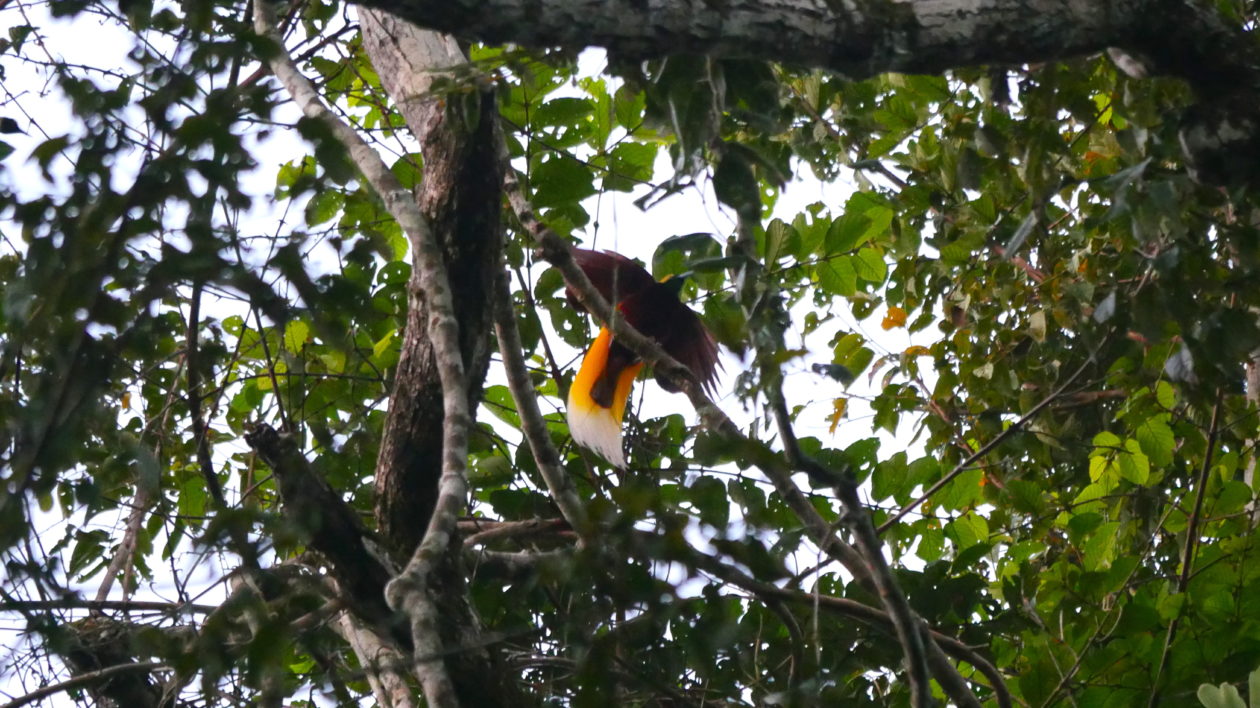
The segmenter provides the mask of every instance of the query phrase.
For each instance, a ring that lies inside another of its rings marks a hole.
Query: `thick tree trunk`
[[[451,79],[451,70],[467,66],[467,60],[452,38],[419,29],[386,13],[362,11],[364,45],[387,91],[421,145],[424,177],[417,198],[444,250],[460,329],[460,342],[467,378],[470,409],[478,404],[490,353],[491,293],[502,242],[499,211],[502,170],[495,151],[495,103],[491,92],[481,87],[450,95],[432,91],[435,79]],[[395,558],[404,563],[422,536],[434,503],[441,468],[442,392],[427,331],[428,309],[414,271],[409,287],[409,313],[376,470],[376,520]]]
[[[492,89],[482,84],[466,84],[468,60],[453,38],[421,29],[385,13],[366,10],[360,12],[365,47],[383,85],[421,145],[423,180],[416,198],[442,248],[458,322],[470,410],[478,404],[489,359],[493,285],[502,254],[501,193],[504,166],[499,161],[498,112]],[[409,313],[376,472],[377,522],[397,559],[407,559],[422,537],[435,504],[442,467],[443,395],[427,325],[429,309],[415,273],[409,284]],[[485,644],[480,620],[470,602],[457,542],[425,577],[427,593],[437,607],[438,629],[449,675],[460,703],[467,706],[527,705],[514,676],[503,668],[497,647]]]

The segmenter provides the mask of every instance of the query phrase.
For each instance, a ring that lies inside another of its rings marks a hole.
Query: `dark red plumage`
[[[719,366],[716,342],[697,314],[679,300],[679,290],[683,282],[674,278],[658,283],[644,267],[615,252],[573,249],[573,258],[603,297],[613,303],[635,329],[657,341],[664,350],[689,369],[706,390],[713,391]],[[639,361],[630,350],[614,340],[609,359],[623,365]],[[581,307],[572,291],[567,291],[569,299],[576,307]],[[658,378],[658,383],[670,392],[678,390]],[[596,390],[591,393],[599,401],[601,391]]]

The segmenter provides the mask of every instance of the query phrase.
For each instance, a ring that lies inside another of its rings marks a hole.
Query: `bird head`
[[[681,298],[681,291],[689,278],[693,275],[693,271],[685,271],[678,274],[669,275],[662,279],[661,284],[664,288],[675,296]]]

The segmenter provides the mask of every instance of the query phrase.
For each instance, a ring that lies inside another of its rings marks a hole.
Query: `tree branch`
[[[413,698],[407,675],[403,669],[407,664],[405,657],[388,641],[368,626],[363,624],[352,614],[344,612],[333,626],[334,630],[350,644],[362,667],[379,705],[383,708],[415,708],[417,704]]]
[[[697,0],[540,0],[524,3],[514,0],[365,0],[363,4],[384,9],[425,27],[492,44],[510,43],[540,48],[558,46],[576,50],[596,45],[630,59],[682,54],[752,58],[829,69],[858,79],[885,72],[938,73],[949,68],[982,64],[1021,64],[1100,52],[1107,47],[1135,44],[1135,25],[1155,23],[1148,15],[1165,4],[1154,0],[1124,0],[1102,3],[1076,3],[1063,0],[912,0],[908,2],[847,3],[818,0],[730,0],[720,3]]]
[[[308,543],[327,560],[332,575],[350,599],[351,608],[386,634],[393,632],[398,639],[406,640],[406,633],[396,633],[394,615],[384,600],[384,590],[392,575],[387,558],[368,541],[368,532],[357,515],[323,477],[313,471],[291,435],[279,433],[271,427],[262,423],[246,433],[245,440],[274,473],[285,513],[306,537]]]
[[[114,610],[127,612],[206,613],[214,612],[218,606],[195,604],[131,600],[121,601],[99,600],[83,600],[75,598],[67,598],[58,600],[6,601],[0,602],[0,611],[26,612],[59,609],[84,609],[93,611]]]
[[[416,671],[429,705],[438,708],[460,705],[452,681],[446,668],[436,606],[426,587],[426,576],[450,546],[457,516],[464,504],[468,487],[466,473],[468,433],[472,420],[465,392],[465,373],[459,346],[459,329],[439,245],[414,200],[374,150],[352,128],[329,111],[310,82],[298,70],[284,50],[269,3],[261,1],[255,3],[255,29],[274,43],[274,54],[267,58],[272,70],[307,117],[323,122],[343,146],[409,239],[416,269],[430,308],[427,333],[433,342],[443,396],[442,470],[435,507],[422,540],[404,571],[387,586],[389,606],[407,613],[411,619]]]
[[[149,672],[157,670],[165,670],[171,668],[161,662],[135,662],[119,664],[88,672],[77,675],[70,679],[43,687],[0,706],[0,708],[17,708],[43,699],[61,692],[87,686],[112,679],[119,676],[135,672]]]
[[[537,401],[537,395],[530,381],[523,357],[523,350],[512,302],[509,276],[505,263],[495,280],[494,305],[495,329],[509,387],[521,421],[521,428],[539,470],[562,515],[583,540],[588,540],[589,522],[585,508],[570,477],[563,468],[559,454],[552,441]]]
[[[1210,185],[1260,181],[1260,169],[1245,157],[1260,149],[1260,122],[1253,119],[1260,105],[1260,47],[1247,29],[1230,23],[1210,4],[1189,0],[1115,0],[1082,3],[1074,0],[917,0],[862,2],[821,0],[535,0],[364,0],[363,4],[392,12],[417,24],[469,40],[543,48],[558,46],[573,50],[600,45],[615,58],[634,61],[683,54],[760,60],[829,70],[857,80],[888,72],[932,74],[975,65],[1021,65],[1100,53],[1113,48],[1143,74],[1185,78],[1201,99],[1181,118],[1180,143],[1192,175]]]

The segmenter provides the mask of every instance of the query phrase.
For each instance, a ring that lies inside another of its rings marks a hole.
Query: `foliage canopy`
[[[570,444],[561,403],[591,329],[565,299],[563,275],[541,260],[531,222],[503,198],[503,254],[521,348],[549,435],[596,531],[597,544],[578,544],[521,429],[524,412],[496,361],[469,376],[478,419],[468,438],[468,497],[446,582],[463,588],[481,624],[460,635],[484,638],[500,674],[537,704],[910,705],[912,692],[879,595],[840,562],[768,469],[782,469],[785,412],[808,458],[859,483],[896,582],[982,704],[1001,704],[994,667],[1017,705],[1186,705],[1202,683],[1241,683],[1260,662],[1260,559],[1255,478],[1260,289],[1259,202],[1247,183],[1198,183],[1183,158],[1178,118],[1196,109],[1195,86],[1175,77],[1129,78],[1105,53],[1037,64],[956,68],[940,76],[884,74],[860,82],[808,67],[695,55],[616,56],[594,73],[569,50],[467,43],[467,62],[431,84],[449,130],[475,132],[489,106],[532,213],[559,237],[590,245],[605,199],[658,211],[715,197],[732,227],[723,233],[624,233],[658,277],[692,270],[685,295],[730,353],[720,405],[741,423],[738,444],[675,407],[644,405],[628,422],[630,472],[619,474]],[[0,258],[0,552],[6,561],[0,609],[30,634],[7,660],[7,690],[35,690],[33,666],[78,675],[132,662],[123,680],[70,685],[71,696],[158,704],[163,688],[211,705],[261,701],[367,703],[378,685],[327,586],[344,582],[300,515],[281,513],[291,495],[245,437],[262,424],[285,431],[355,524],[373,527],[378,455],[404,348],[415,248],[333,129],[313,117],[296,118],[265,62],[285,50],[409,190],[427,176],[422,147],[371,63],[355,10],[332,0],[309,0],[283,7],[284,48],[257,36],[245,2],[64,2],[6,7],[0,70],[69,108],[68,122],[23,110],[37,98],[13,90],[4,106],[0,201],[5,252]],[[87,65],[60,53],[58,35],[95,25],[130,43],[118,64]],[[802,473],[784,478],[838,539],[854,539],[833,483]],[[796,178],[853,184],[847,198],[783,212]],[[1242,35],[1257,20],[1249,2],[1218,0],[1213,11]],[[307,153],[279,164],[268,151],[296,130]],[[490,327],[470,335],[497,352]],[[385,548],[403,564],[412,548]],[[667,395],[644,379],[648,399]]]

